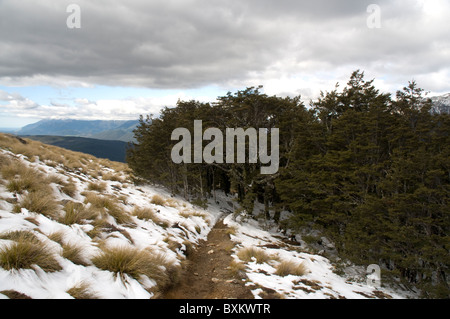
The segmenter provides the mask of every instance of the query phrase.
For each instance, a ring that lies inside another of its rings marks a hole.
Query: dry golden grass
[[[74,181],[70,178],[68,182],[64,182],[60,185],[62,185],[62,192],[70,197],[74,197],[77,191],[77,186],[76,186]]]
[[[17,193],[21,194],[26,191],[31,192],[35,192],[39,191],[44,190],[48,192],[52,192],[48,184],[63,182],[58,176],[52,175],[48,177],[46,176],[38,170],[27,166],[17,160],[12,160],[10,164],[3,166],[1,172],[3,177],[7,179],[8,181],[6,186],[8,191]]]
[[[249,262],[255,260],[259,264],[267,262],[273,259],[273,258],[262,249],[257,248],[253,247],[245,247],[247,248],[243,248],[237,252],[237,255],[239,259],[245,262]]]
[[[173,208],[177,208],[181,206],[180,201],[179,203],[176,199],[172,198],[170,198],[166,199],[166,205]]]
[[[43,189],[38,191],[29,193],[22,199],[18,206],[18,207],[22,208],[26,208],[28,211],[38,213],[50,218],[57,218],[58,214],[59,206],[54,197],[53,194],[48,192],[48,190]]]
[[[225,232],[230,235],[236,235],[237,231],[237,227],[235,226],[229,226],[226,230]]]
[[[84,251],[83,247],[70,243],[63,243],[62,246],[63,249],[62,256],[63,257],[71,261],[75,264],[81,265],[84,266],[88,266],[89,264],[86,259],[83,255],[83,251]]]
[[[56,231],[51,233],[46,237],[49,239],[61,245],[62,245],[65,234],[63,231]]]
[[[126,274],[134,278],[139,281],[143,278],[140,276],[145,276],[156,281],[158,289],[163,289],[178,281],[181,273],[181,268],[178,266],[173,264],[162,254],[153,252],[149,250],[141,250],[131,247],[117,247],[113,248],[106,248],[98,255],[93,258],[92,261],[95,266],[101,269],[109,271],[121,276]]]
[[[81,194],[86,197],[84,203],[86,204],[90,204],[94,207],[99,209],[103,208],[108,209],[113,208],[116,204],[113,198],[105,196],[99,195],[93,192],[85,192]]]
[[[120,208],[120,203],[113,197],[101,196],[91,192],[83,193],[85,197],[85,204],[91,204],[90,211],[97,212],[104,217],[108,215],[112,216],[118,224],[132,224],[133,220],[130,214]]]
[[[57,220],[61,223],[67,225],[78,224],[82,224],[89,220],[94,220],[99,217],[99,213],[94,210],[88,209],[82,203],[78,203],[70,201],[65,204],[64,209],[64,214]]]
[[[165,206],[166,204],[166,202],[164,198],[159,195],[155,194],[155,196],[154,194],[151,200],[151,203],[157,205],[161,206]]]
[[[37,158],[50,166],[56,167],[58,165],[62,165],[70,170],[79,170],[92,175],[99,171],[102,166],[110,168],[116,171],[124,172],[125,174],[129,174],[130,170],[127,164],[123,163],[115,162],[104,159],[98,159],[91,155],[73,151],[24,138],[18,138],[12,135],[0,133],[0,147],[8,150],[16,154],[24,154],[29,160],[33,160]]]
[[[11,159],[1,167],[1,171],[2,177],[6,179],[11,180],[18,177],[29,175],[38,175],[39,173],[31,168],[28,167],[17,159]]]
[[[76,299],[99,299],[98,295],[96,294],[86,282],[81,282],[66,291],[71,296]]]
[[[23,219],[37,226],[41,225],[40,224],[36,217],[32,216],[28,216],[30,217],[26,217]]]
[[[2,167],[10,163],[10,161],[9,157],[5,155],[2,153],[0,153],[0,172],[2,168]],[[1,135],[0,133],[0,137],[1,139]],[[1,148],[1,144],[0,146]]]
[[[126,181],[125,179],[121,177],[118,173],[112,172],[106,172],[102,174],[102,179],[105,180],[114,181],[122,183]]]
[[[30,234],[23,232],[14,238],[14,244],[0,248],[0,267],[1,267],[7,270],[17,269],[32,269],[32,265],[36,265],[46,272],[53,272],[61,270],[62,268],[57,261],[54,255],[51,251],[48,246],[36,239],[38,238],[30,240]]]
[[[237,261],[233,259],[234,260],[230,263],[229,268],[231,275],[237,277],[241,277],[241,274],[246,271],[245,270],[246,267],[244,263]]]
[[[144,220],[151,220],[157,223],[161,221],[157,214],[155,210],[151,208],[145,208],[135,207],[132,212],[131,214],[139,219]]]
[[[90,182],[88,185],[88,190],[92,191],[101,192],[105,192],[107,188],[107,184],[104,182]]]
[[[129,226],[133,226],[134,224],[133,220],[129,213],[123,210],[116,206],[112,209],[109,209],[109,215],[113,217],[119,225],[120,224],[126,224]]]
[[[17,241],[21,240],[25,240],[31,242],[39,243],[40,242],[38,238],[32,231],[24,230],[20,230],[18,231],[13,231],[2,233],[0,235],[0,239],[7,240]]]
[[[0,291],[0,294],[2,294],[6,296],[10,299],[33,299],[27,295],[22,293],[15,290],[13,290],[9,289],[11,290],[6,290]]]
[[[189,217],[193,216],[193,211],[188,210],[184,209],[186,210],[179,211],[179,215],[185,218],[189,218]]]
[[[93,229],[92,229],[86,233],[90,238],[95,239],[97,238],[95,237],[100,237],[102,233],[103,233],[106,226],[107,224],[108,226],[108,221],[103,217],[96,219],[90,223],[93,227]]]
[[[303,276],[307,271],[307,267],[303,264],[305,263],[297,263],[293,261],[282,261],[277,265],[275,274],[281,276],[286,276],[290,275],[299,276]]]

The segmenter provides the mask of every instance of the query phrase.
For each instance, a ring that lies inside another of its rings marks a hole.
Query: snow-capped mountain
[[[450,93],[448,93],[443,95],[432,97],[431,96],[431,100],[433,104],[431,111],[432,113],[441,114],[446,113],[450,114]]]

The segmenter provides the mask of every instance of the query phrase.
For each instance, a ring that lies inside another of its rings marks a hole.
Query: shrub
[[[307,269],[304,263],[299,263],[301,264],[291,261],[283,261],[276,267],[276,271],[275,274],[281,276],[293,275],[296,276],[302,276],[306,273]]]

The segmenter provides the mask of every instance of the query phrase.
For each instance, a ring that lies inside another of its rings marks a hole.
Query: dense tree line
[[[259,88],[250,88],[220,97],[213,103],[203,103],[196,101],[178,101],[176,108],[165,108],[158,118],[142,117],[135,133],[137,143],[128,152],[128,163],[138,176],[164,185],[187,198],[201,200],[211,196],[219,189],[236,195],[243,208],[251,214],[256,200],[264,203],[264,216],[278,220],[280,210],[288,210],[293,214],[289,226],[293,229],[308,227],[318,228],[335,243],[339,254],[358,264],[379,264],[389,273],[422,288],[426,297],[449,297],[448,281],[450,260],[449,249],[450,212],[448,203],[450,194],[450,116],[446,114],[430,114],[431,102],[423,97],[423,92],[414,81],[393,96],[376,89],[372,81],[365,81],[363,72],[355,71],[343,89],[324,93],[307,109],[299,97],[285,98],[264,95]],[[176,142],[171,140],[171,133],[175,128],[184,127],[193,132],[194,120],[203,120],[203,130],[213,126],[224,131],[229,127],[280,128],[279,146],[280,168],[276,174],[264,175],[260,173],[260,164],[211,163],[173,164],[170,151]]]

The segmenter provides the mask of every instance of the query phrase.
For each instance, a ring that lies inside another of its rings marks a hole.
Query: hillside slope
[[[186,262],[196,246],[204,247],[199,252],[209,259],[201,258],[204,264],[214,264],[224,269],[211,269],[208,274],[191,274],[208,285],[242,283],[250,290],[254,298],[402,298],[408,295],[383,287],[374,287],[366,283],[365,274],[354,278],[338,275],[335,266],[326,258],[311,251],[307,247],[289,243],[283,235],[275,229],[255,220],[230,214],[235,204],[232,198],[219,193],[215,202],[210,201],[206,210],[177,197],[172,197],[165,189],[149,185],[135,185],[126,165],[8,135],[0,134],[0,298],[31,298],[35,299],[68,298],[110,299],[127,298],[162,298],[167,290],[176,291],[186,275],[185,266],[195,261]],[[208,241],[208,236],[218,220],[223,221],[232,243],[230,247]],[[214,263],[218,253],[228,255],[229,264]],[[223,278],[226,274],[234,279]]]
[[[204,237],[215,222],[218,213],[208,212],[179,199],[170,197],[169,193],[155,187],[133,185],[128,174],[126,165],[105,160],[100,160],[88,155],[69,151],[30,140],[21,140],[5,135],[0,135],[0,297],[26,296],[34,298],[149,298],[157,296],[159,292],[177,281],[186,251]]]

